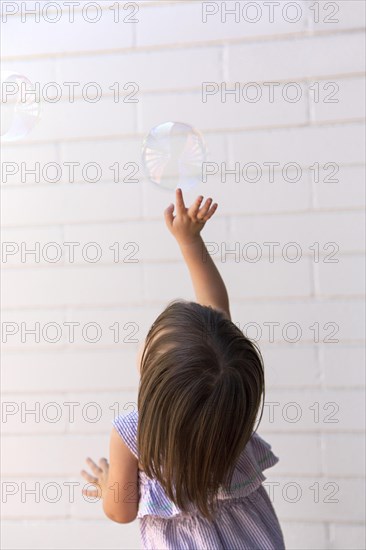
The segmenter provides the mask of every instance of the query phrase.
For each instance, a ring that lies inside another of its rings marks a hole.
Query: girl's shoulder
[[[134,410],[129,413],[121,414],[117,416],[112,420],[112,424],[124,441],[134,455],[138,458],[137,445],[137,434],[138,418],[138,414],[137,410]]]
[[[238,479],[244,476],[249,486],[253,480],[256,485],[259,478],[265,479],[262,473],[264,470],[273,466],[280,460],[273,452],[271,445],[256,432],[254,432],[239,457],[235,470],[233,478],[235,488],[238,484]],[[137,438],[138,418],[138,411],[134,410],[126,414],[119,415],[112,420],[112,424],[135,456],[138,460]],[[138,470],[143,471],[140,462]]]

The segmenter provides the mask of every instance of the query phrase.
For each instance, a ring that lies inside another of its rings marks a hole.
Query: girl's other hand
[[[88,464],[94,475],[94,476],[88,473],[84,470],[80,472],[82,476],[87,481],[91,484],[95,486],[95,489],[83,489],[82,492],[85,495],[89,497],[102,498],[106,493],[108,480],[109,466],[108,462],[106,458],[100,458],[99,463],[100,467],[97,466],[91,458],[87,458],[86,461]]]
[[[199,239],[201,231],[206,223],[212,216],[216,210],[218,205],[217,203],[212,204],[212,199],[208,198],[202,206],[203,197],[201,194],[188,209],[185,207],[182,190],[178,187],[176,190],[176,216],[173,215],[174,208],[174,204],[170,204],[164,211],[165,222],[168,228],[180,245],[191,244]]]

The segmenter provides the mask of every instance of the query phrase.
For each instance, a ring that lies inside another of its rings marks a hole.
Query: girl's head
[[[252,434],[264,391],[264,373],[261,355],[255,344],[245,337],[238,327],[221,312],[211,307],[183,300],[175,300],[169,304],[152,325],[147,335],[140,363],[140,381],[138,399],[138,439],[139,461],[146,474],[160,482],[169,498],[183,511],[188,511],[188,503],[193,503],[206,518],[211,520],[218,490],[221,484],[229,488],[233,472],[239,456]]]

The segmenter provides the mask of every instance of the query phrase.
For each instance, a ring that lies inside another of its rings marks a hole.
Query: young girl
[[[178,300],[171,302],[151,326],[138,361],[140,376],[137,410],[115,418],[110,441],[110,463],[103,457],[98,466],[88,457],[88,463],[94,476],[82,470],[81,475],[94,486],[93,490],[84,490],[83,494],[103,498],[103,511],[113,522],[128,523],[139,518],[142,546],[147,549],[204,550],[245,550],[281,550],[285,548],[282,531],[276,514],[262,482],[266,479],[262,472],[278,462],[269,445],[255,432],[255,423],[265,388],[262,358],[258,349],[231,320],[227,292],[223,281],[200,236],[201,230],[217,209],[210,198],[201,206],[204,197],[199,196],[190,208],[186,208],[181,189],[176,189],[176,216],[173,203],[165,211],[165,220],[168,228],[176,239],[191,275],[197,302]]]

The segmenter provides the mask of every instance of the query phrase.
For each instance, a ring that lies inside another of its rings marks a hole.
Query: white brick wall
[[[219,173],[186,194],[188,202],[199,193],[213,196],[220,207],[203,234],[226,281],[231,299],[233,320],[259,341],[266,362],[266,406],[260,430],[281,460],[276,467],[265,472],[289,550],[365,549],[364,514],[364,265],[364,35],[365,3],[361,0],[280,2],[271,21],[267,2],[152,1],[138,2],[136,10],[120,1],[120,23],[113,23],[112,2],[101,2],[101,20],[93,24],[82,18],[83,0],[75,11],[75,23],[68,23],[67,10],[61,1],[62,18],[53,24],[28,14],[22,23],[20,2],[1,2],[19,11],[2,22],[2,69],[18,71],[43,88],[49,83],[80,82],[73,104],[64,95],[58,103],[42,102],[42,117],[36,128],[22,141],[2,144],[2,161],[32,169],[35,164],[59,163],[62,169],[59,181],[22,174],[22,167],[13,175],[2,176],[2,239],[16,253],[2,258],[3,350],[2,383],[3,396],[3,490],[10,492],[3,506],[3,548],[8,549],[140,548],[138,524],[115,525],[104,517],[99,503],[85,503],[80,494],[81,477],[77,476],[88,454],[96,459],[108,453],[109,424],[116,412],[130,411],[137,399],[138,377],[135,364],[138,345],[152,321],[171,298],[195,298],[175,242],[164,227],[162,212],[172,199],[172,193],[155,187],[138,171],[139,182],[113,182],[112,164],[141,163],[141,141],[152,126],[172,119],[195,125],[204,135],[211,161],[230,170],[257,162],[263,177],[255,183]],[[216,95],[203,104],[200,90],[203,82],[226,83],[227,90],[253,82],[263,93],[257,103]],[[114,102],[110,86],[115,82],[138,84],[137,103]],[[87,82],[97,82],[104,92],[99,103],[86,103],[80,91]],[[98,162],[102,170],[100,181],[88,184],[80,169],[90,162]],[[97,242],[102,252],[100,262],[85,261],[84,245]],[[282,92],[295,83],[302,96],[294,103],[284,100]],[[39,503],[33,494],[22,500],[22,489],[40,488]],[[39,243],[39,258],[28,254],[22,262],[21,249],[33,249]],[[295,163],[301,170],[299,181],[293,182],[294,168],[286,172],[287,163]],[[74,263],[70,263],[66,243],[77,242]],[[70,183],[65,163],[80,162]],[[58,262],[49,261],[55,251],[46,245],[54,242],[62,254]],[[261,247],[262,257],[256,262],[250,261],[254,251],[252,242]],[[101,419],[93,423],[93,404],[99,404]],[[296,242],[302,254],[297,263],[291,260]],[[120,256],[117,263],[110,248],[118,241]],[[272,182],[268,181],[268,163],[276,163]],[[75,403],[75,419],[70,420],[68,403]],[[274,85],[274,102],[268,97],[268,82]],[[59,500],[51,502],[56,484],[61,492]],[[75,499],[69,499],[70,483],[75,483]],[[267,242],[278,243],[271,258]],[[216,12],[201,20],[204,8]],[[334,90],[337,102],[324,102]],[[39,421],[27,409],[41,410]],[[130,14],[138,23],[122,22]],[[46,12],[46,18],[57,15],[54,8]],[[237,5],[236,15],[223,15]],[[35,2],[25,2],[28,11]]]

